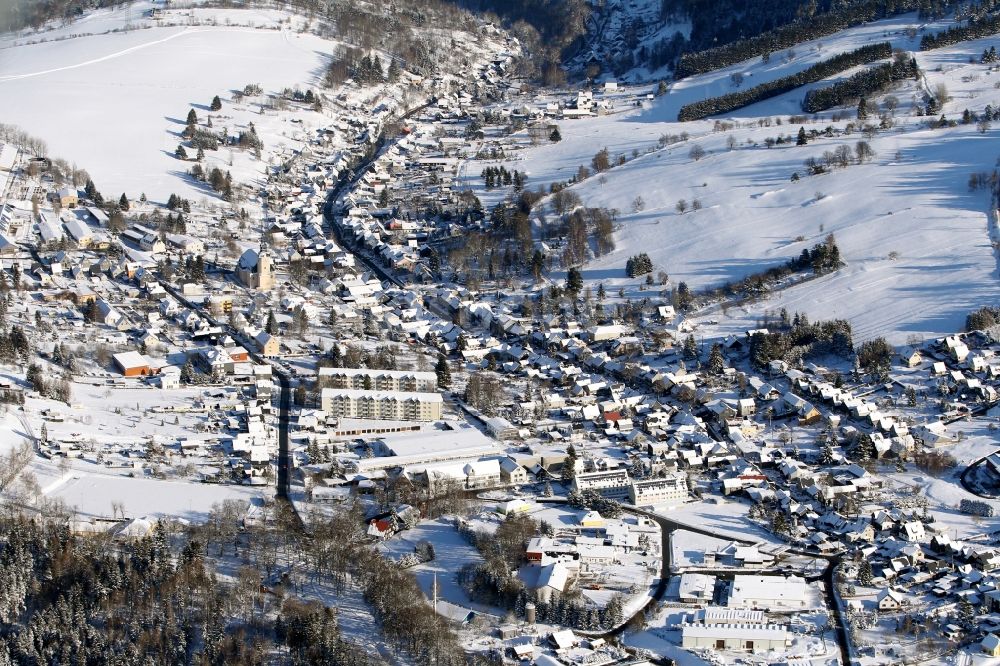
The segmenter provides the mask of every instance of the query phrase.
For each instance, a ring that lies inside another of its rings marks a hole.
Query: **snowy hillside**
[[[651,295],[638,290],[639,281],[624,278],[626,258],[647,251],[657,271],[667,272],[673,285],[685,280],[693,289],[715,287],[783,263],[833,232],[847,266],[834,274],[773,295],[751,306],[702,313],[701,320],[716,321],[722,333],[752,328],[764,310],[804,311],[812,318],[848,317],[855,327],[856,341],[884,334],[898,344],[913,336],[939,335],[961,329],[967,312],[994,299],[997,281],[988,193],[968,191],[969,174],[991,171],[996,165],[995,129],[980,130],[975,123],[931,130],[912,110],[941,83],[952,95],[942,110],[949,119],[960,120],[964,108],[977,113],[1000,104],[997,73],[978,61],[982,52],[1000,40],[986,39],[928,52],[916,52],[920,35],[948,24],[921,25],[913,14],[849,30],[814,44],[803,44],[788,61],[775,55],[767,65],[756,60],[679,82],[664,96],[640,108],[594,118],[560,122],[561,142],[526,148],[511,166],[525,172],[532,187],[570,178],[604,146],[628,162],[571,187],[587,205],[620,210],[617,250],[587,263],[583,277],[608,288],[624,286],[632,299]],[[927,81],[909,81],[877,100],[896,126],[865,136],[851,107],[835,122],[829,112],[788,125],[788,115],[800,113],[803,89],[736,111],[721,128],[714,119],[688,123],[672,122],[683,103],[731,91],[731,74],[741,72],[748,87],[790,73],[837,53],[883,39],[914,53]],[[812,177],[803,163],[845,145],[853,151],[858,141],[869,141],[875,159]],[[801,125],[820,134],[803,147],[793,141],[767,148],[764,139],[793,138]],[[689,133],[690,139],[657,148],[658,137]],[[465,172],[475,186],[482,164],[470,163]],[[696,144],[707,153],[696,161],[690,154]],[[680,199],[688,204],[685,213],[677,212]],[[702,210],[690,210],[695,199]]]
[[[10,49],[0,61],[0,89],[4,98],[17,102],[6,106],[2,119],[46,140],[53,154],[71,160],[88,170],[97,184],[111,193],[127,192],[133,198],[144,192],[153,200],[164,200],[172,191],[186,197],[199,198],[200,190],[177,175],[186,169],[173,156],[187,111],[193,105],[206,106],[215,94],[228,99],[231,90],[258,82],[268,93],[312,81],[334,44],[315,36],[296,33],[278,12],[217,12],[220,26],[160,27],[53,41]],[[66,30],[109,25],[111,18],[101,15]],[[284,130],[275,126],[261,138],[274,144]],[[252,24],[260,27],[225,27],[225,22]],[[120,9],[113,18],[121,19],[126,13]]]
[[[211,194],[208,189],[184,176],[191,165],[173,157],[190,108],[203,117],[216,94],[225,102],[214,123],[235,134],[253,122],[266,150],[260,160],[247,152],[222,150],[209,154],[205,167],[231,171],[236,182],[259,183],[269,163],[280,163],[314,137],[316,128],[332,124],[332,115],[305,110],[274,113],[262,108],[286,88],[321,90],[320,84],[332,54],[346,44],[317,34],[330,32],[317,21],[288,12],[263,9],[156,9],[156,19],[148,13],[162,3],[135,2],[128,8],[97,11],[67,25],[42,31],[0,37],[0,96],[15,103],[5,105],[0,122],[17,126],[47,142],[51,154],[84,167],[105,195],[125,193],[132,199],[144,193],[154,201],[165,201],[171,193],[198,200]],[[329,96],[345,92],[361,108],[376,108],[380,102],[375,96],[403,95],[405,91],[354,87],[350,90],[324,90]],[[467,60],[474,61],[490,44],[485,40],[448,30]],[[232,93],[258,83],[264,95],[233,104]],[[429,37],[436,28],[427,27]]]

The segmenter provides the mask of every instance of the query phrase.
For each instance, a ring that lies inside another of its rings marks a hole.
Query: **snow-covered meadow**
[[[183,174],[191,166],[173,157],[189,108],[203,116],[215,94],[225,102],[217,126],[229,121],[232,127],[253,121],[266,148],[299,147],[307,132],[293,114],[259,115],[259,105],[249,98],[237,113],[230,105],[231,92],[258,83],[266,93],[314,85],[338,43],[301,30],[303,19],[290,19],[282,12],[260,10],[192,10],[164,13],[163,28],[142,17],[146,4],[135,3],[130,24],[125,10],[99,12],[67,27],[20,40],[17,48],[4,48],[0,60],[0,94],[6,101],[0,122],[16,125],[47,142],[51,153],[86,169],[106,195],[125,193],[132,199],[144,193],[154,201],[165,201],[171,192],[199,201],[208,192]],[[267,163],[238,153],[230,166],[229,150],[222,149],[214,165],[211,157],[206,166],[232,170],[237,183],[261,176]],[[321,120],[321,114],[301,114]]]

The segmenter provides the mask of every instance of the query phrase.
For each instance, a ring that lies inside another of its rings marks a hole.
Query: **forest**
[[[920,49],[924,51],[940,48],[968,40],[980,39],[1000,32],[1000,15],[994,15],[970,19],[967,25],[953,27],[938,33],[925,35],[921,38]]]
[[[925,0],[856,0],[834,10],[801,18],[791,23],[755,35],[751,34],[730,43],[698,52],[689,52],[681,56],[675,70],[675,77],[681,78],[721,68],[756,57],[768,58],[777,51],[792,48],[801,42],[822,38],[834,33],[860,24],[906,12],[919,10],[922,16],[938,15],[948,8],[951,3],[947,0],[932,2]]]
[[[286,505],[264,507],[269,519],[253,527],[239,528],[240,503],[228,501],[214,507],[207,523],[195,527],[157,521],[149,535],[124,539],[101,534],[74,534],[65,515],[27,517],[7,508],[0,518],[0,665],[83,664],[335,664],[366,666],[383,663],[377,654],[341,634],[336,609],[302,597],[302,590],[321,591],[335,601],[351,586],[357,588],[378,622],[370,639],[383,641],[409,664],[477,664],[481,658],[465,655],[452,630],[438,621],[413,576],[374,552],[365,533],[363,513],[356,507],[315,523],[309,534],[304,533]]]
[[[851,325],[848,321],[842,320],[810,323],[804,315],[796,313],[793,320],[783,317],[787,324],[776,326],[770,322],[767,332],[757,332],[750,339],[750,359],[755,368],[764,368],[773,360],[783,360],[787,362],[795,362],[813,355],[834,354],[848,359],[854,355]]]
[[[809,113],[815,113],[859,99],[887,89],[894,82],[918,76],[919,71],[915,60],[899,52],[892,63],[887,63],[864,70],[844,80],[823,88],[811,90],[807,93],[803,101],[803,110]]]
[[[892,53],[891,45],[887,42],[862,47],[851,52],[843,53],[818,63],[798,73],[767,82],[749,89],[699,101],[683,106],[678,113],[678,120],[683,122],[729,112],[772,97],[788,92],[804,85],[818,81],[861,64],[865,64],[890,57]]]

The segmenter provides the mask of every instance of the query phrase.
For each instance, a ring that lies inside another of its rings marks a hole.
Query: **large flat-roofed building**
[[[386,420],[433,421],[441,418],[443,399],[439,393],[382,391],[326,388],[321,393],[322,409],[329,415],[340,418],[350,418]]]
[[[418,432],[387,434],[378,438],[372,442],[377,453],[376,457],[348,461],[346,466],[359,473],[367,473],[398,467],[421,469],[428,464],[455,461],[468,462],[490,457],[500,457],[503,452],[495,442],[470,425],[464,424],[458,427],[425,429]]]
[[[656,478],[633,481],[628,488],[628,495],[631,502],[637,506],[645,506],[671,502],[678,503],[688,499],[687,477],[683,474],[675,474],[664,478]]]
[[[573,488],[578,491],[593,490],[605,497],[622,500],[629,496],[631,481],[626,469],[621,468],[612,470],[582,473],[576,474],[573,483]]]
[[[795,576],[782,577],[771,576],[737,575],[733,580],[728,599],[728,606],[732,608],[744,608],[778,610],[804,609],[807,605],[807,584],[803,578]]]
[[[420,392],[433,392],[437,390],[437,375],[433,372],[421,372],[390,370],[341,368],[320,368],[319,377],[327,387],[341,389],[388,391]]]
[[[694,624],[681,626],[682,648],[708,648],[716,650],[746,651],[760,654],[772,650],[786,650],[788,643],[788,634],[786,628],[775,625],[750,624]]]

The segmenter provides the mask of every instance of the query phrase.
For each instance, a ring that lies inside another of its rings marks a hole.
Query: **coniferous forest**
[[[813,113],[838,106],[888,88],[893,82],[918,76],[919,71],[915,60],[899,53],[892,63],[887,63],[861,71],[847,79],[823,88],[811,90],[807,93],[803,102],[803,111]]]
[[[793,90],[801,86],[821,80],[861,64],[865,64],[890,57],[892,53],[891,45],[887,42],[862,47],[853,51],[841,54],[818,63],[798,73],[784,77],[741,91],[684,105],[679,111],[678,120],[683,121],[695,120],[718,114],[726,113]]]

